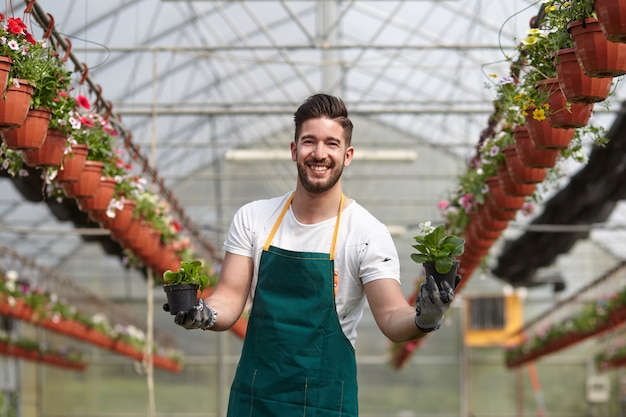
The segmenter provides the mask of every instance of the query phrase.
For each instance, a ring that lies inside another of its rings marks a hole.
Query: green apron
[[[353,347],[342,331],[336,312],[335,301],[334,251],[344,197],[342,198],[333,236],[330,254],[289,251],[271,246],[274,235],[291,203],[293,194],[287,202],[267,240],[261,256],[257,286],[241,357],[231,389],[227,417],[358,417],[358,407],[355,353]]]

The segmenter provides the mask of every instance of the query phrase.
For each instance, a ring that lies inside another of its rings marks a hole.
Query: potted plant
[[[202,292],[207,285],[209,280],[208,276],[205,272],[203,263],[197,259],[191,261],[181,261],[181,267],[176,271],[168,270],[163,273],[164,286],[164,290],[166,294],[170,314],[173,315],[180,311],[188,311],[195,307],[198,291]]]
[[[436,227],[432,226],[430,221],[420,223],[419,228],[421,233],[414,237],[416,244],[411,246],[419,252],[411,254],[411,259],[415,262],[423,265],[427,276],[432,274],[439,287],[442,281],[447,281],[453,289],[454,288],[459,262],[456,258],[464,253],[464,248],[465,240],[455,235],[447,234],[445,225],[441,224]]]

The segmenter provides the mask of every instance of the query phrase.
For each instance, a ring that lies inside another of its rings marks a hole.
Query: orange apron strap
[[[330,250],[330,261],[334,260],[334,256],[339,227],[340,219],[343,208],[345,197],[344,193],[342,195],[339,210],[337,217],[333,235],[332,242]]]
[[[282,211],[274,225],[268,237],[264,246],[264,250],[266,251],[268,250],[270,245],[276,232],[280,225],[293,199],[294,195],[294,193],[292,193],[288,199],[288,200],[282,210]]]

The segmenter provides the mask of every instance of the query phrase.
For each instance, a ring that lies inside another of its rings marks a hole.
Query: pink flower
[[[83,95],[79,95],[78,97],[77,95],[77,102],[79,105],[80,106],[88,110],[90,109],[90,103],[88,99],[84,96]]]
[[[445,200],[441,200],[438,204],[438,208],[443,211],[443,210],[447,209],[450,205],[449,201]]]

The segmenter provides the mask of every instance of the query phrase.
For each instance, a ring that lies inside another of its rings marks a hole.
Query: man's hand
[[[174,319],[175,323],[187,329],[201,329],[206,330],[214,326],[217,316],[217,312],[212,308],[204,303],[204,301],[201,297],[197,302],[196,306],[191,310],[177,312]],[[169,305],[165,304],[163,307],[165,311],[169,311]]]
[[[420,290],[417,296],[415,322],[417,326],[424,334],[438,329],[442,323],[443,317],[454,298],[454,289],[445,281],[441,283],[442,290],[439,289],[433,277],[429,275],[421,285]],[[456,275],[455,289],[461,280],[461,275]]]

